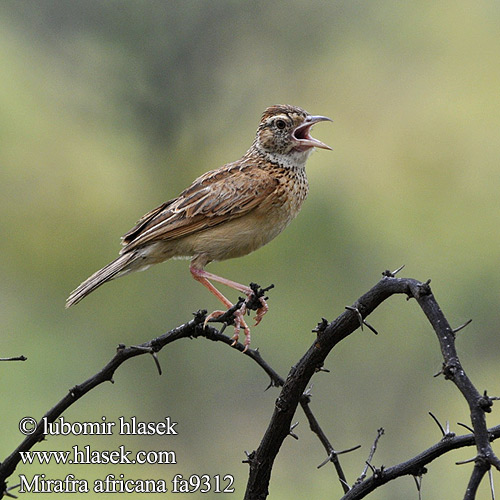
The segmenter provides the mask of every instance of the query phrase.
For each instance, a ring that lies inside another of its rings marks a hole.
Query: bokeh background
[[[145,1],[2,0],[0,6],[0,225],[1,356],[27,355],[27,363],[1,363],[0,461],[21,442],[17,424],[23,415],[39,418],[73,386],[97,372],[112,356],[117,343],[140,344],[190,319],[193,310],[218,308],[215,299],[191,279],[186,261],[174,261],[106,285],[70,311],[63,309],[66,296],[82,280],[116,256],[120,238],[142,214],[180,192],[197,175],[240,157],[251,143],[263,108],[274,103],[291,103],[335,120],[315,127],[315,136],[334,147],[334,152],[318,151],[307,162],[311,193],[299,217],[277,240],[248,257],[210,265],[209,270],[244,283],[276,284],[270,295],[270,312],[253,333],[253,344],[283,377],[313,341],[311,330],[322,316],[332,320],[379,279],[381,271],[407,265],[401,275],[432,281],[434,292],[451,323],[457,326],[472,317],[474,323],[459,334],[458,347],[465,368],[478,388],[500,396],[499,366],[500,232],[500,3],[441,0],[413,2],[296,0],[281,2],[223,0]],[[256,449],[269,421],[278,392],[253,362],[227,347],[201,339],[180,341],[159,353],[164,373],[160,378],[150,357],[142,355],[119,368],[114,381],[93,391],[63,414],[68,421],[112,421],[122,416],[157,422],[170,415],[179,434],[171,437],[51,437],[35,449],[68,450],[75,444],[90,444],[92,449],[175,450],[178,465],[68,466],[19,466],[10,483],[18,482],[17,473],[63,479],[68,473],[92,481],[111,473],[129,478],[171,478],[176,474],[234,474],[235,498],[242,498],[248,473],[244,452]],[[395,296],[368,319],[381,334],[358,331],[336,348],[325,364],[331,373],[315,375],[312,408],[337,450],[361,444],[363,449],[341,457],[350,483],[360,474],[378,428],[385,427],[373,464],[389,466],[406,460],[441,439],[429,411],[460,434],[456,421],[468,423],[467,405],[450,382],[432,376],[441,369],[441,357],[435,336],[414,302]],[[275,464],[270,491],[272,499],[339,498],[342,492],[331,467],[315,468],[326,456],[299,410],[299,440],[287,439]],[[423,480],[424,498],[459,498],[464,492],[472,465],[456,466],[455,461],[473,457],[474,449],[455,452],[434,462]],[[387,500],[418,497],[412,477],[384,486],[369,498]],[[478,498],[490,498],[487,486],[483,485]],[[498,424],[498,410],[494,408],[489,424]]]

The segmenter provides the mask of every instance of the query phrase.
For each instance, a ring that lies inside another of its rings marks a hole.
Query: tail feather
[[[95,273],[77,287],[69,296],[66,301],[66,309],[77,303],[93,291],[103,284],[132,270],[129,266],[137,258],[137,254],[134,252],[130,252],[119,256],[119,257]]]

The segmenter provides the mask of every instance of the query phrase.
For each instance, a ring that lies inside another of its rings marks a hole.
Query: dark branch
[[[136,356],[161,350],[164,346],[180,338],[197,336],[204,320],[204,314],[197,314],[193,320],[150,341],[136,346],[127,347],[119,344],[115,355],[99,372],[82,383],[74,387],[52,408],[43,416],[48,423],[52,423],[69,407],[91,390],[106,381],[112,381],[113,375],[117,368],[128,359]],[[0,495],[6,494],[6,480],[14,471],[20,460],[19,452],[30,450],[35,444],[43,439],[43,418],[32,434],[28,435],[21,443],[0,465]]]
[[[194,319],[152,340],[136,346],[119,345],[115,355],[98,373],[81,384],[73,387],[65,397],[43,416],[32,435],[27,436],[15,451],[0,464],[0,497],[11,495],[5,481],[14,471],[20,460],[19,451],[27,451],[43,438],[43,420],[51,424],[70,406],[91,390],[106,381],[112,381],[114,373],[123,362],[138,355],[151,354],[161,375],[157,353],[168,344],[181,338],[197,337],[202,336],[210,340],[224,343],[242,352],[254,360],[269,376],[271,386],[282,387],[271,421],[259,447],[256,451],[247,454],[250,471],[245,500],[267,498],[269,480],[274,460],[284,439],[289,435],[294,435],[291,421],[300,402],[311,429],[318,437],[327,453],[327,458],[322,465],[329,461],[333,463],[345,494],[343,500],[361,499],[382,484],[407,474],[420,478],[426,472],[425,465],[448,451],[465,446],[476,445],[476,456],[471,460],[475,463],[465,497],[472,500],[483,477],[493,466],[500,470],[500,461],[493,453],[490,442],[500,436],[500,426],[487,430],[485,413],[490,412],[494,398],[488,396],[486,391],[481,395],[468,378],[459,361],[455,346],[455,333],[465,326],[452,330],[430,290],[429,281],[422,283],[415,280],[395,278],[396,271],[386,271],[383,279],[331,323],[323,319],[314,330],[318,336],[310,348],[292,369],[285,380],[263,359],[258,350],[249,349],[212,327],[204,327],[206,311],[197,312]],[[315,372],[324,371],[323,364],[329,353],[339,342],[364,325],[376,332],[364,319],[385,300],[395,294],[406,294],[408,298],[416,299],[438,336],[444,361],[441,374],[455,383],[469,404],[472,427],[460,423],[473,434],[458,437],[443,428],[431,413],[445,436],[440,442],[404,463],[388,468],[376,468],[371,465],[373,452],[366,464],[374,475],[357,483],[350,489],[338,459],[339,454],[357,449],[359,446],[340,452],[335,451],[310,409],[310,393],[305,390]],[[240,303],[215,320],[231,325],[233,313]],[[256,297],[263,296],[268,289],[260,289],[256,284],[253,289]],[[0,360],[26,360],[24,356]],[[257,301],[251,308],[258,307]]]
[[[361,475],[360,475],[355,484],[360,484],[366,477],[367,471],[370,466],[371,469],[371,463],[372,461],[377,448],[378,442],[384,433],[385,432],[383,428],[379,428],[377,431],[377,435],[371,448],[369,456],[365,463],[366,464]]]
[[[394,294],[406,294],[408,298],[415,298],[434,329],[440,343],[444,361],[443,373],[447,379],[453,380],[469,404],[478,455],[499,469],[500,462],[493,452],[491,447],[484,413],[490,411],[492,400],[486,396],[481,396],[466,375],[459,361],[454,342],[454,334],[432,293],[430,287],[430,280],[424,283],[412,279],[394,278],[395,272],[386,272],[380,281],[347,310],[331,323],[321,322],[316,329],[317,337],[306,353],[290,371],[276,403],[270,423],[257,450],[249,456],[250,472],[244,500],[261,500],[267,498],[272,466],[281,446],[289,431],[291,422],[302,396],[314,373],[322,367],[327,356],[336,345],[356,330],[370,313],[384,301]],[[377,482],[387,477],[387,469],[376,476]],[[361,496],[352,496],[354,488],[344,498],[361,498]],[[356,489],[362,487],[375,476],[360,483]],[[412,474],[417,476],[422,473],[418,470],[413,470]]]
[[[372,476],[361,483],[355,486],[346,494],[340,500],[358,500],[365,497],[378,487],[400,477],[407,475],[418,476],[426,473],[426,466],[434,460],[443,455],[453,450],[461,448],[475,445],[475,440],[472,434],[445,438],[418,455],[407,461],[392,467],[384,468],[383,475],[376,477]],[[500,438],[500,425],[489,429],[492,439]],[[464,497],[471,499],[475,497]]]
[[[349,488],[346,478],[337,456],[342,452],[336,452],[312,412],[309,405],[310,401],[310,395],[304,395],[301,399],[301,406],[309,422],[310,428],[318,437],[328,455],[327,459],[317,467],[321,467],[330,461],[333,464],[344,492],[348,492]],[[348,450],[344,450],[344,452],[353,451],[359,447],[359,445]]]
[[[7,358],[0,358],[0,362],[3,361],[26,361],[27,359],[28,358],[23,355],[20,356]]]

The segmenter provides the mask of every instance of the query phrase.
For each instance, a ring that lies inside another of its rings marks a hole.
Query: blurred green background
[[[283,377],[313,341],[311,330],[322,316],[332,320],[379,279],[381,271],[407,265],[401,275],[432,281],[433,291],[454,327],[473,317],[473,324],[458,336],[458,347],[464,367],[478,388],[499,396],[500,202],[500,3],[488,1],[303,1],[274,2],[226,0],[138,1],[1,0],[0,7],[0,95],[1,323],[0,356],[27,355],[27,363],[1,363],[0,461],[19,444],[18,420],[27,414],[38,419],[72,387],[95,373],[111,358],[118,343],[139,344],[190,319],[193,310],[219,308],[214,298],[190,277],[187,261],[174,261],[106,285],[73,309],[64,310],[64,299],[77,284],[117,255],[120,238],[143,213],[177,194],[199,174],[240,157],[251,144],[262,110],[273,103],[288,103],[334,118],[333,124],[318,124],[314,135],[335,149],[315,153],[308,162],[310,194],[299,217],[277,240],[250,256],[209,266],[209,270],[243,283],[276,284],[270,295],[270,312],[253,332],[253,344]],[[264,392],[269,380],[253,362],[229,348],[200,339],[179,341],[159,354],[164,373],[160,378],[150,356],[131,359],[116,372],[115,382],[92,391],[63,415],[69,421],[115,420],[121,416],[161,422],[168,415],[177,423],[178,437],[51,437],[35,449],[60,450],[90,443],[93,449],[175,450],[178,465],[70,466],[19,466],[10,483],[18,483],[17,473],[63,479],[69,472],[89,480],[122,473],[128,478],[171,478],[176,474],[234,474],[237,499],[243,496],[248,472],[244,452],[257,448],[273,410],[277,389]],[[460,434],[456,421],[469,423],[466,404],[452,384],[432,375],[441,369],[441,357],[435,336],[414,302],[395,296],[368,318],[381,334],[358,331],[336,348],[325,364],[331,373],[315,375],[312,408],[337,450],[361,444],[363,449],[341,457],[350,483],[360,474],[378,427],[386,428],[373,464],[389,466],[406,460],[441,439],[428,410]],[[275,464],[269,495],[275,500],[342,496],[332,467],[315,468],[326,456],[299,410],[299,440],[287,439]],[[433,463],[423,481],[424,498],[458,498],[463,495],[472,465],[456,466],[453,462],[473,457],[474,449],[455,452]],[[369,497],[374,499],[418,498],[411,476],[385,486]],[[490,498],[485,483],[477,498]],[[499,423],[495,407],[489,425]]]

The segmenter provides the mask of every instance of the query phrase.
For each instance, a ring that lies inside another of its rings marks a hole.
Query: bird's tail
[[[136,260],[137,256],[136,252],[129,252],[121,255],[116,259],[95,273],[77,287],[69,296],[66,301],[66,309],[77,303],[93,291],[103,284],[115,278],[126,274],[132,270],[130,266]]]

